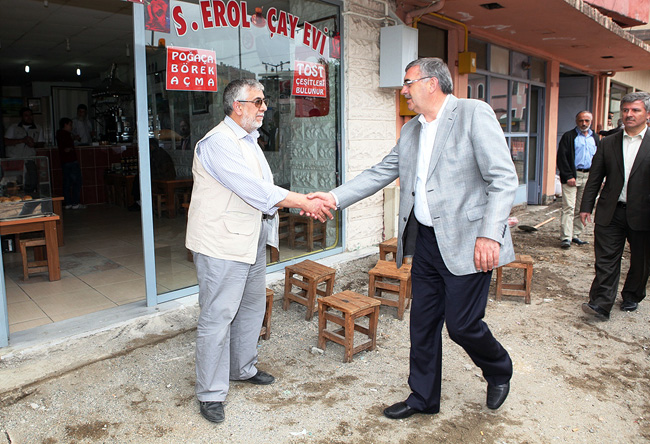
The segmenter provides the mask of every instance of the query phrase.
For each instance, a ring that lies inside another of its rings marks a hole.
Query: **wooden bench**
[[[350,291],[345,291],[318,300],[319,320],[319,326],[318,347],[325,350],[327,340],[343,345],[345,350],[344,357],[344,362],[351,362],[354,354],[364,350],[374,350],[376,346],[376,336],[380,302],[375,299]],[[354,336],[355,330],[368,336],[368,340],[354,347]],[[369,318],[369,323],[367,328],[355,322],[364,316]],[[327,321],[330,321],[342,327],[336,330],[327,330]],[[337,310],[341,315],[329,311],[330,309]]]

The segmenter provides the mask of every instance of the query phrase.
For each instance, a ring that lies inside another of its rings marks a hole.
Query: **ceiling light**
[[[24,67],[25,73],[29,73],[30,71],[30,67],[28,63],[26,63]]]
[[[491,10],[496,9],[500,9],[504,8],[503,6],[498,3],[494,2],[493,3],[489,3],[481,4],[480,6],[486,9]]]
[[[76,70],[76,74],[77,76],[81,76],[81,71],[80,67],[77,67]]]

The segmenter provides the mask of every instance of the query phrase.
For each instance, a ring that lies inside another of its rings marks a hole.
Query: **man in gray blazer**
[[[399,142],[384,159],[352,180],[328,193],[314,193],[315,197],[328,198],[342,209],[373,194],[398,178],[401,186],[397,264],[402,264],[402,257],[413,255],[412,276],[412,306],[410,320],[411,347],[409,385],[412,392],[408,398],[385,409],[383,414],[392,419],[402,419],[417,413],[436,414],[440,407],[442,348],[441,329],[446,320],[450,338],[463,347],[472,359],[482,370],[487,383],[487,407],[498,409],[508,396],[512,371],[512,360],[483,321],[492,269],[515,260],[507,221],[518,183],[517,175],[501,128],[489,104],[476,100],[458,99],[452,95],[452,80],[447,66],[439,58],[422,58],[407,65],[402,94],[406,97],[409,108],[420,114],[403,126]]]

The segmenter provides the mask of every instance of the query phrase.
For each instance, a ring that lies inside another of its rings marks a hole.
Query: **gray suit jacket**
[[[465,275],[477,272],[474,262],[474,250],[477,237],[487,237],[501,244],[499,266],[514,261],[514,253],[507,221],[518,184],[517,174],[501,128],[491,107],[484,102],[468,99],[458,99],[451,94],[442,114],[434,143],[426,187],[428,204],[440,251],[447,268],[455,275]],[[333,191],[337,197],[341,208],[345,208],[385,187],[400,177],[400,206],[397,263],[401,265],[403,257],[414,253],[417,224],[413,215],[417,160],[421,125],[415,117],[403,126],[397,145],[377,164]]]

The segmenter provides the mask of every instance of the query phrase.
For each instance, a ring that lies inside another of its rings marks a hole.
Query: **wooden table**
[[[43,231],[45,235],[47,258],[49,269],[49,280],[52,281],[60,280],[60,268],[57,233],[57,223],[61,218],[57,215],[52,216],[38,217],[0,221],[0,235],[17,234],[22,233]]]
[[[190,176],[189,178],[179,178],[171,180],[153,180],[152,185],[153,193],[157,192],[163,194],[165,194],[167,206],[167,213],[169,218],[175,218],[175,191],[179,189],[191,189],[193,185],[193,180]]]
[[[64,197],[52,197],[53,212],[59,216],[59,220],[56,222],[57,228],[58,246],[60,247],[64,245],[63,226],[63,203]]]

